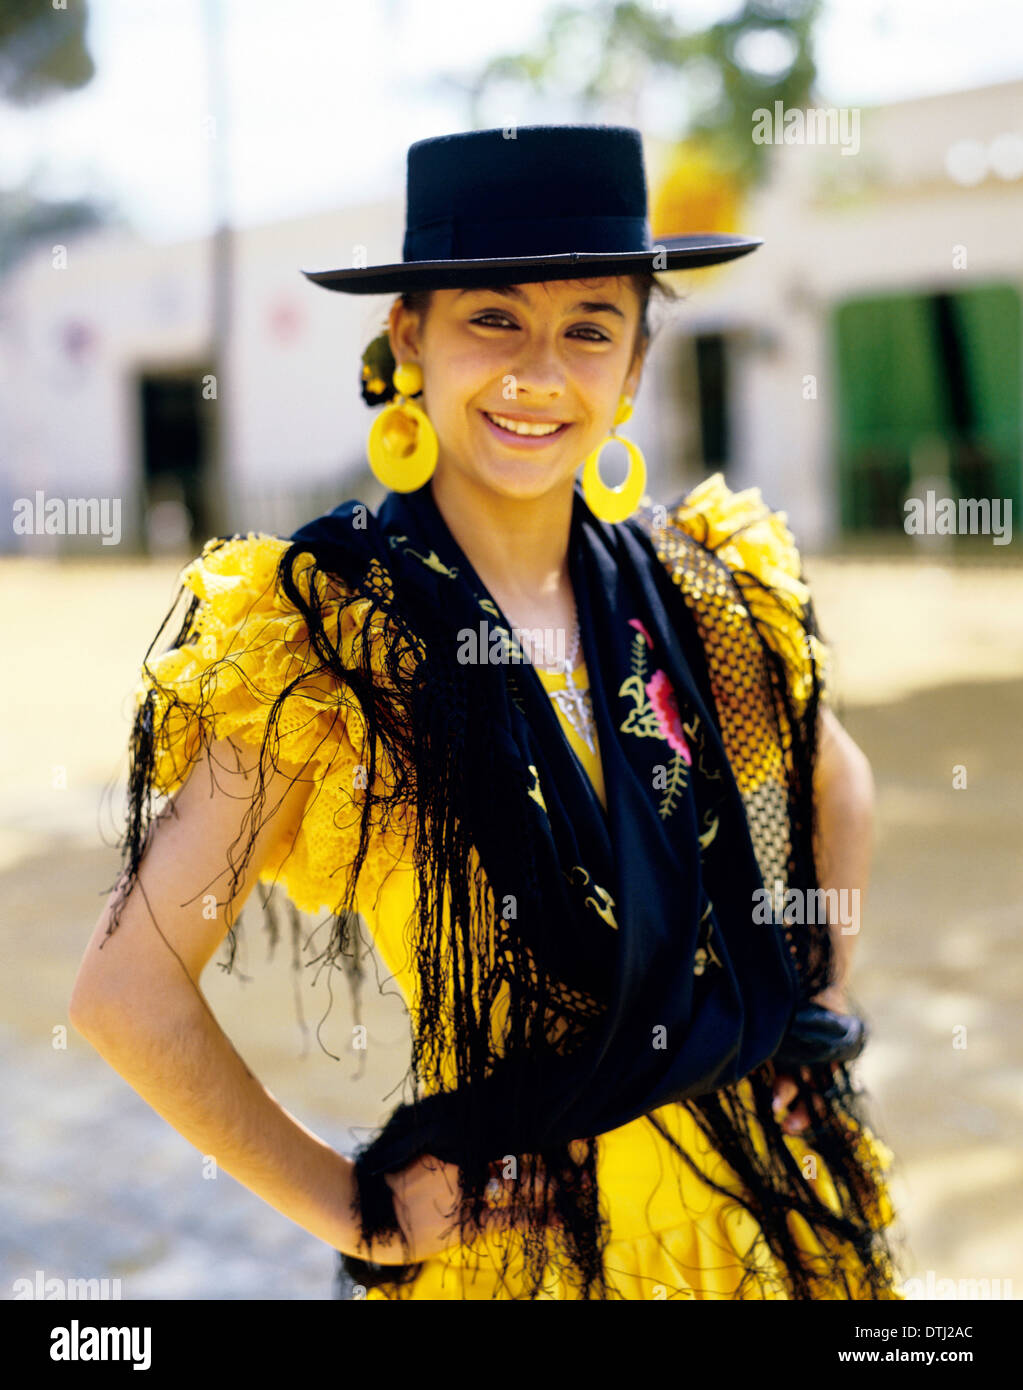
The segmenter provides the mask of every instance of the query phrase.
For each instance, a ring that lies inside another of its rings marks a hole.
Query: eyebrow
[[[496,286],[472,287],[461,291],[458,298],[465,294],[480,293],[488,293],[516,298],[527,303],[527,297],[519,287],[514,285],[504,286]],[[568,312],[573,313],[579,311],[591,313],[602,312],[608,312],[616,315],[623,319],[625,315],[619,307],[607,301],[590,301],[584,300],[576,303]]]

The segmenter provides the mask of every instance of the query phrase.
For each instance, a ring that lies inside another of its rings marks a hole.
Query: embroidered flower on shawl
[[[685,737],[674,690],[664,669],[658,669],[646,686],[646,692],[657,719],[662,737],[666,739],[670,747],[681,756],[688,766],[692,766],[692,755]]]

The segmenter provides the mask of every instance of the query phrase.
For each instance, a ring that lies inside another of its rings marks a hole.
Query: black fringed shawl
[[[347,700],[356,699],[368,730],[360,846],[336,914],[336,956],[347,956],[356,881],[372,827],[400,808],[413,808],[413,856],[418,884],[416,1033],[412,1061],[414,1096],[355,1157],[362,1237],[400,1233],[386,1176],[425,1152],[459,1166],[464,1198],[454,1238],[472,1244],[497,1162],[512,1173],[503,1199],[520,1239],[522,1297],[536,1297],[552,1267],[564,1272],[586,1299],[610,1297],[602,1255],[607,1235],[596,1178],[596,1136],[673,1102],[685,1104],[742,1181],[743,1198],[788,1277],[782,1297],[851,1296],[850,1259],[870,1297],[890,1297],[891,1259],[878,1220],[881,1175],[871,1168],[847,1068],[811,1070],[803,1094],[828,1092],[813,1140],[841,1198],[840,1214],[824,1206],[805,1179],[771,1113],[771,1062],[797,1006],[830,983],[832,959],[828,926],[763,922],[763,887],[815,889],[812,776],[820,683],[811,642],[804,641],[808,698],[793,700],[790,665],[760,629],[748,585],[676,524],[652,530],[650,513],[614,527],[594,519],[575,484],[569,558],[607,793],[606,814],[516,636],[449,531],[427,485],[413,494],[389,494],[376,516],[352,500],[297,530],[278,567],[281,589],[307,622],[313,672],[330,672]],[[368,599],[389,632],[382,680],[366,622],[355,665],[341,663],[339,631],[324,626],[322,600],[339,582],[350,601]],[[155,703],[147,699],[135,715],[129,881],[142,852],[140,803],[151,777]],[[342,1256],[343,1270],[360,1285],[407,1283],[419,1267],[382,1265]],[[795,1211],[807,1220],[830,1251],[823,1269],[801,1257],[788,1217]],[[798,612],[801,639],[816,633],[809,604]],[[752,1114],[736,1089],[743,1077],[752,1083]],[[272,761],[271,717],[260,760]],[[190,613],[177,645],[194,640]],[[444,1083],[453,1058],[458,1084]]]

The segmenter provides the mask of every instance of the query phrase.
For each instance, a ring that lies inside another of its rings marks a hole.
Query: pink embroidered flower
[[[647,643],[648,647],[652,650],[654,645],[650,636],[645,626],[641,620],[637,618],[629,619],[629,624],[641,632]]]
[[[666,739],[672,749],[681,755],[687,765],[692,766],[692,755],[684,735],[678,709],[676,696],[666,672],[662,669],[658,669],[646,686],[646,692],[656,715],[662,736]]]

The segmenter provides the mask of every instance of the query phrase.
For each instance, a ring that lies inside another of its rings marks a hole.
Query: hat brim
[[[572,252],[556,255],[485,259],[412,261],[372,267],[301,272],[312,282],[330,290],[356,294],[396,293],[418,289],[455,288],[633,274],[639,271],[666,272],[699,268],[733,260],[762,246],[762,239],[710,233],[659,239],[651,250],[616,252]]]

